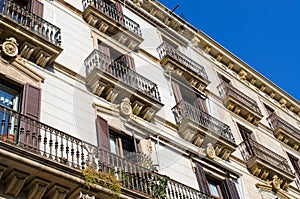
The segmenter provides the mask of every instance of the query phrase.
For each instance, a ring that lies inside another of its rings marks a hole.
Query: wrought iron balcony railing
[[[168,56],[174,59],[184,66],[188,69],[194,72],[203,78],[207,80],[208,80],[208,77],[206,72],[203,66],[202,66],[185,55],[179,51],[177,50],[171,45],[166,42],[163,42],[157,49],[160,59],[163,59],[163,57]]]
[[[32,119],[15,111],[0,105],[1,128],[0,131],[0,142],[6,142],[33,153],[37,156],[42,156],[47,159],[79,170],[88,166],[96,168],[104,172],[114,173],[119,179],[123,188],[129,189],[148,196],[157,196],[162,193],[168,198],[173,199],[187,198],[200,199],[212,199],[211,197],[204,194],[199,191],[149,169],[143,166],[146,159],[135,159],[133,162],[109,152],[102,150],[97,147],[83,141],[68,134],[45,124]],[[165,186],[160,186],[160,183],[164,183],[167,185],[161,190]]]
[[[0,2],[0,15],[11,20],[24,28],[29,30],[37,35],[54,44],[58,46],[62,45],[61,44],[61,32],[60,28],[59,28],[47,21],[34,14],[20,6],[9,0],[4,0]]]
[[[246,106],[250,108],[255,112],[259,114],[261,114],[261,112],[256,102],[240,91],[235,88],[231,85],[225,82],[223,82],[218,86],[219,92],[220,90],[221,97],[226,98],[226,96],[231,96],[233,97],[237,100],[242,103]]]
[[[175,110],[176,116],[176,121],[180,123],[181,121],[185,119],[189,119],[215,134],[216,135],[221,137],[235,144],[235,140],[230,128],[230,127],[217,119],[199,109],[199,108],[193,105],[192,105],[185,101],[181,101],[172,109]]]
[[[142,31],[141,33],[140,25],[125,15],[121,12],[117,10],[116,9],[115,7],[101,0],[82,0],[83,8],[85,9],[90,5],[97,9],[97,10],[110,18],[130,31],[134,33],[139,36],[142,36]]]
[[[278,128],[282,128],[283,129],[296,138],[300,140],[300,130],[299,130],[284,120],[279,117],[276,113],[272,113],[267,119],[271,125],[272,129],[274,130]]]
[[[284,171],[292,174],[291,168],[290,168],[286,159],[271,150],[251,139],[248,139],[243,141],[240,145],[240,149],[242,153],[243,157],[246,162],[253,158],[258,158],[266,163],[271,165]]]
[[[87,75],[89,75],[94,69],[98,69],[100,72],[105,73],[118,79],[122,82],[131,87],[135,89],[160,102],[160,95],[158,89],[157,84],[144,77],[128,67],[123,63],[119,62],[113,60],[109,57],[97,50],[94,50],[88,57],[85,61],[86,71]]]

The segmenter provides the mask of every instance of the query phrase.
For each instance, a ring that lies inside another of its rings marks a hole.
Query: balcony
[[[84,10],[83,15],[84,20],[90,25],[94,27],[104,33],[113,38],[122,44],[133,50],[137,48],[141,44],[143,40],[140,25],[129,18],[119,11],[112,5],[109,4],[104,1],[100,0],[96,1],[88,0],[83,0],[82,2]]]
[[[229,126],[225,124],[194,106],[184,101],[182,101],[173,108],[178,126],[179,130],[178,131],[182,138],[191,143],[199,147],[205,147],[209,143],[213,144],[215,155],[220,157],[226,161],[230,155],[235,149],[238,146],[235,144],[235,140],[232,134]]]
[[[104,98],[110,102],[119,103],[125,98],[129,98],[132,106],[132,110],[133,114],[139,116],[148,121],[150,121],[153,115],[163,106],[161,102],[160,96],[157,85],[153,82],[142,76],[133,70],[129,69],[125,64],[120,62],[114,61],[109,57],[97,50],[94,50],[88,57],[85,61],[86,71],[87,76],[86,80],[88,86],[94,94]]]
[[[229,84],[225,82],[222,82],[218,87],[220,94],[223,99],[223,102],[227,109],[231,111],[245,119],[249,122],[255,124],[253,125],[258,125],[258,123],[262,118],[263,116],[256,102],[245,94],[240,91]]]
[[[12,1],[7,0],[3,0],[0,6],[0,40],[4,42],[6,38],[10,38],[12,37],[16,39],[19,47],[19,55],[24,58],[34,62],[38,65],[44,67],[47,65],[52,64],[55,59],[62,51],[60,47],[61,41],[61,32],[59,28],[36,15],[21,7],[16,4]]]
[[[0,105],[0,114],[2,119],[1,126],[0,153],[1,164],[0,165],[0,179],[3,186],[3,192],[7,195],[20,198],[55,198],[59,199],[68,198],[72,199],[79,198],[80,192],[96,198],[113,198],[112,193],[106,190],[99,185],[92,186],[89,190],[84,188],[85,181],[81,169],[88,167],[86,166],[97,168],[103,172],[112,174],[119,179],[121,186],[121,194],[131,198],[149,198],[153,196],[157,197],[162,194],[171,199],[189,198],[202,199],[212,199],[211,197],[172,179],[168,177],[152,171],[144,166],[146,159],[139,155],[130,161],[109,152],[101,150],[97,147],[85,142],[70,135],[45,124],[31,119],[19,113]],[[160,183],[165,183],[166,186],[160,186]]]
[[[286,159],[260,144],[253,140],[249,139],[242,142],[239,147],[241,151],[248,168],[254,176],[256,176],[264,180],[268,180],[272,181],[275,175],[282,181],[279,188],[286,190],[295,177],[290,168]]]
[[[160,58],[160,62],[166,71],[171,72],[186,79],[191,85],[194,88],[201,91],[205,90],[205,89],[210,82],[208,81],[208,77],[205,70],[203,66],[202,66],[174,48],[173,46],[165,42],[163,42],[157,49]]]
[[[300,152],[300,130],[296,128],[292,125],[287,122],[274,113],[272,113],[267,119],[273,131],[273,133],[277,139],[293,148],[295,150]]]

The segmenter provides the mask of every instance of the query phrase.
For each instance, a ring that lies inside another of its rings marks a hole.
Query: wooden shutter
[[[240,199],[235,183],[231,180],[227,178],[226,179],[222,181],[222,185],[223,189],[224,189],[223,194],[225,198],[226,199]]]
[[[23,108],[22,113],[26,116],[30,117],[31,119],[38,120],[40,119],[40,113],[41,103],[40,99],[41,95],[41,90],[38,88],[29,84],[25,84],[24,86],[23,99]]]
[[[198,184],[201,192],[206,193],[204,194],[210,195],[210,191],[206,177],[204,171],[202,167],[199,163],[195,163],[196,165],[196,172],[195,172]]]
[[[203,99],[200,97],[198,97],[195,103],[196,107],[197,107],[201,110],[207,113],[208,113],[208,109],[207,108],[205,99]]]
[[[120,3],[118,2],[116,2],[115,5],[116,11],[117,9],[117,13],[116,17],[118,18],[115,20],[121,24],[124,24],[124,19],[122,7]]]
[[[110,57],[110,49],[109,48],[105,46],[100,43],[99,42],[98,47],[99,51],[105,55],[109,57]]]
[[[99,116],[97,116],[96,127],[97,125],[97,131],[98,147],[103,150],[108,151],[110,151],[110,136],[109,132],[108,123],[106,120]]]
[[[39,127],[37,121],[39,121],[40,117],[41,101],[41,90],[38,88],[29,84],[25,84],[24,87],[23,92],[22,113],[26,116],[32,120],[21,121],[20,124],[20,128],[24,129],[24,133],[20,136],[20,142],[25,145],[34,149],[38,148],[38,141],[37,139],[40,133]]]
[[[44,4],[37,0],[30,0],[28,4],[28,10],[34,14],[40,17],[41,18],[43,18]]]
[[[105,71],[110,72],[111,68],[108,66],[111,64],[110,53],[110,49],[108,47],[101,44],[99,40],[98,47],[98,48],[101,54],[100,55],[99,59],[100,63],[100,68],[101,66],[102,70],[107,70]]]
[[[173,91],[175,97],[176,103],[177,104],[183,100],[180,88],[178,84],[176,82],[172,81],[171,83]]]
[[[127,54],[125,54],[115,60],[118,62],[124,64],[129,68],[132,70],[135,70],[135,65],[134,58]]]

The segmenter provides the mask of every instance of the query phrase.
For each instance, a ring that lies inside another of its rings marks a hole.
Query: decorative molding
[[[280,189],[276,190],[275,188],[274,190],[274,186],[270,184],[267,184],[257,183],[256,186],[259,190],[260,189],[264,191],[277,193],[276,194],[283,199],[293,199],[287,195],[284,190]]]
[[[124,116],[129,116],[133,113],[131,105],[129,98],[126,98],[122,99],[122,101],[120,105],[120,114]]]
[[[207,144],[206,153],[207,157],[209,157],[211,159],[215,159],[216,157],[215,149],[214,149],[212,144],[210,143]]]
[[[87,194],[83,194],[80,190],[80,195],[78,199],[95,199],[95,196],[90,196]]]
[[[2,51],[1,52],[6,56],[10,58],[15,58],[18,54],[18,45],[19,45],[14,37],[9,37],[11,38],[6,38],[6,40],[1,46]]]

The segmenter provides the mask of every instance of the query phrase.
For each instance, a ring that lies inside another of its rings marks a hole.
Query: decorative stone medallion
[[[88,194],[84,194],[81,192],[80,191],[80,195],[78,199],[95,199],[95,196],[89,196]]]
[[[17,47],[18,45],[16,39],[12,37],[8,38],[7,38],[5,42],[2,45],[2,53],[7,56],[12,57],[13,57],[17,56],[18,52],[18,47]]]
[[[132,114],[132,109],[131,104],[129,98],[124,98],[121,103],[120,106],[120,113],[125,116],[128,116]]]
[[[210,159],[215,159],[216,157],[215,151],[211,143],[208,143],[207,146],[206,151],[207,157],[212,158]]]
[[[282,185],[283,180],[280,180],[277,175],[274,175],[272,182],[273,187],[275,190],[279,190],[280,188],[281,183]]]

